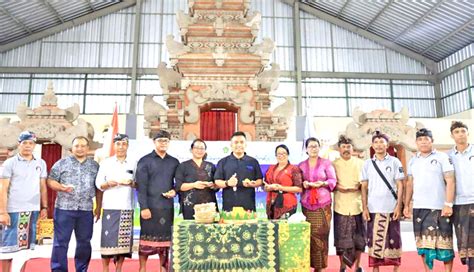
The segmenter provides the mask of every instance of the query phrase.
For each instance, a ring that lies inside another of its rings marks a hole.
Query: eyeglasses
[[[311,149],[316,149],[320,147],[317,145],[310,145],[306,148]]]
[[[289,154],[285,153],[276,153],[276,156],[286,156]]]
[[[193,147],[193,149],[198,150],[202,150],[200,151],[205,150],[207,149],[204,147]]]
[[[166,138],[161,138],[154,140],[157,141],[160,143],[169,143],[170,140]]]

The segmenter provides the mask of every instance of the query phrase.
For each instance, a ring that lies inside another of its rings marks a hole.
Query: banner
[[[265,175],[266,171],[270,165],[278,163],[275,156],[275,148],[282,142],[247,142],[246,154],[257,159],[261,166],[263,175]],[[207,160],[217,165],[218,161],[231,153],[230,141],[207,141]],[[146,139],[142,140],[130,140],[128,154],[130,158],[138,160],[154,150],[154,145],[152,139]],[[191,141],[171,141],[168,150],[168,154],[176,158],[181,162],[191,159],[192,157],[190,150]],[[307,158],[306,152],[302,142],[289,142],[283,144],[287,145],[290,151],[289,158],[290,163],[297,164]],[[259,218],[266,218],[265,202],[267,193],[263,191],[263,186],[256,189],[256,201],[257,213]],[[182,216],[178,215],[179,209],[178,196],[175,199],[175,220],[182,220]],[[139,216],[140,216],[138,203],[136,203],[135,216],[135,228],[139,227]],[[222,206],[221,190],[217,194],[217,199],[220,210]],[[325,158],[325,148],[321,148],[321,156]]]

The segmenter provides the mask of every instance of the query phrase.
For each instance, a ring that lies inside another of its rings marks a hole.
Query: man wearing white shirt
[[[454,196],[455,183],[454,178],[454,168],[448,156],[444,153],[436,151],[433,147],[433,139],[432,132],[426,128],[422,128],[416,134],[416,143],[418,151],[416,155],[410,160],[408,170],[408,176],[404,214],[407,217],[411,217],[411,213],[408,207],[413,196],[413,225],[417,250],[423,261],[425,271],[429,271],[433,269],[433,263],[435,259],[439,260],[444,262],[445,271],[451,271],[454,257],[451,219]]]
[[[474,206],[474,150],[471,144],[468,143],[469,134],[467,125],[458,121],[454,121],[450,127],[451,135],[455,142],[455,146],[447,153],[453,163],[455,171],[456,185],[456,193],[453,211],[453,223],[457,239],[458,250],[461,261],[464,265],[468,265],[468,271],[474,271],[474,213],[473,215]]]
[[[373,267],[373,272],[378,272],[380,266],[393,266],[393,272],[398,271],[401,264],[402,242],[400,232],[400,221],[404,174],[402,165],[399,159],[386,153],[389,146],[389,137],[385,134],[376,131],[372,138],[372,147],[375,151],[374,158],[365,160],[362,170],[361,177],[362,206],[363,210],[362,215],[367,224],[367,241],[369,260],[369,267]]]
[[[132,254],[133,236],[133,199],[134,175],[136,167],[136,162],[127,156],[128,144],[128,136],[124,134],[118,134],[113,138],[116,155],[108,158],[101,162],[96,181],[97,188],[104,192],[102,201],[103,213],[101,237],[101,253],[102,257],[103,271],[109,271],[110,258],[114,258],[116,262],[116,271],[122,271],[122,267],[125,257],[131,258]]]

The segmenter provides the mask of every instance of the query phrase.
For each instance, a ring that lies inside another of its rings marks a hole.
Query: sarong
[[[457,239],[457,244],[459,255],[461,262],[465,265],[469,263],[469,271],[474,270],[474,204],[468,204],[464,205],[455,205],[453,212],[453,222],[456,235]]]
[[[164,258],[164,266],[168,268],[169,251],[171,244],[171,233],[174,217],[174,213],[173,209],[167,209],[149,208],[153,218],[146,220],[140,217],[140,226],[141,224],[139,247],[139,255],[146,256],[157,254]]]
[[[399,266],[401,263],[401,257],[402,251],[401,249],[400,220],[392,220],[393,214],[385,213],[370,213],[370,220],[367,224],[367,234],[369,262],[369,267],[388,266]]]
[[[444,262],[448,262],[454,258],[452,231],[451,217],[441,217],[441,210],[423,209],[413,209],[413,224],[414,232],[418,254],[425,257],[425,262],[431,270],[432,268],[434,259],[436,259]]]
[[[23,212],[17,212],[9,213],[11,225],[9,226],[0,226],[0,251],[1,259],[13,259],[14,256],[22,250],[34,249],[36,242],[36,228],[39,212],[37,211],[27,211]]]
[[[323,208],[319,208],[313,211],[309,210],[305,208],[302,209],[303,213],[306,217],[306,219],[311,225],[310,260],[311,265],[315,270],[318,269],[326,268],[328,264],[328,244],[330,228],[331,216],[331,204]]]
[[[362,214],[351,216],[342,215],[334,212],[334,244],[336,248],[336,252],[338,256],[342,256],[342,259],[345,264],[350,267],[354,264],[356,256],[356,251],[364,252],[365,247],[366,243],[366,235],[365,226],[363,221]]]
[[[131,258],[132,254],[133,238],[133,210],[107,210],[103,210],[101,237],[101,253],[103,257],[107,257],[109,258],[118,255]]]

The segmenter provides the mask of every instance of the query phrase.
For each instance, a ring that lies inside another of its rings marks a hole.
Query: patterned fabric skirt
[[[139,246],[139,255],[144,256],[148,256],[158,254],[167,262],[163,264],[166,268],[168,265],[167,261],[169,254],[169,249],[171,245],[171,232],[174,216],[174,209],[160,209],[150,208],[152,218],[145,220],[140,217],[140,222],[141,228]]]
[[[101,237],[101,253],[103,257],[113,257],[117,255],[123,256],[131,258],[133,242],[133,210],[108,210],[106,209],[103,211]]]
[[[431,269],[433,266],[433,261],[436,259],[445,262],[452,260],[454,257],[452,232],[453,234],[451,218],[449,217],[441,217],[441,210],[423,209],[413,209],[413,224],[414,232],[418,254],[425,256],[425,262]]]
[[[311,225],[310,260],[311,266],[315,269],[322,269],[327,267],[328,263],[328,244],[330,228],[331,216],[331,205],[325,206],[327,207],[317,209],[313,211],[307,209],[303,207],[303,213],[306,217],[306,219]]]
[[[39,211],[28,211],[24,212],[19,212],[9,213],[11,225],[9,226],[0,226],[0,259],[12,259],[15,255],[15,254],[22,250],[34,249],[36,238],[36,226],[39,214]]]
[[[352,267],[356,258],[356,251],[363,252],[365,248],[366,242],[366,234],[365,225],[363,221],[362,214],[351,216],[342,215],[334,212],[334,243],[336,250],[337,255],[342,256],[342,259],[347,266]]]
[[[454,205],[453,222],[455,231],[457,239],[457,244],[460,258],[462,263],[465,265],[469,262],[470,269],[474,270],[474,208],[474,204],[468,204],[464,205]]]
[[[399,266],[401,263],[401,257],[402,251],[401,249],[400,220],[392,220],[392,214],[386,213],[370,213],[370,221],[367,222],[367,234],[369,262],[369,267],[388,266]]]

